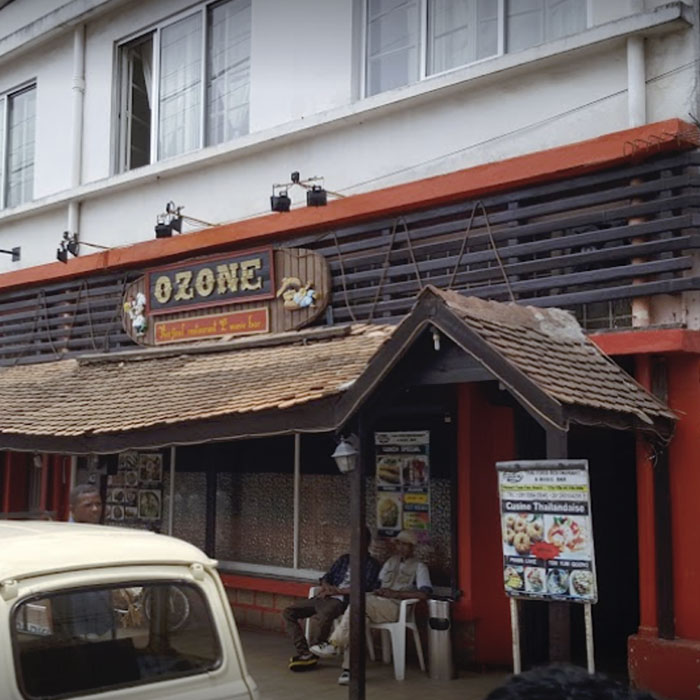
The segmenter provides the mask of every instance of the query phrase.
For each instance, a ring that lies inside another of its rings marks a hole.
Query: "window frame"
[[[497,0],[497,24],[497,51],[492,55],[440,71],[428,72],[429,57],[428,53],[430,25],[430,0],[418,0],[419,23],[418,30],[418,43],[419,63],[417,84],[426,79],[451,73],[467,66],[471,66],[500,57],[508,53],[506,43],[507,29],[506,4],[509,0]],[[362,0],[361,43],[361,97],[366,98],[383,94],[388,91],[369,93],[369,62],[368,58],[369,38],[369,0]],[[586,4],[586,24],[585,29],[590,29],[592,25],[592,0],[583,0]],[[400,89],[416,83],[408,83],[393,89]]]
[[[85,583],[58,588],[51,587],[33,591],[19,598],[12,606],[7,617],[10,622],[10,638],[12,650],[13,675],[22,696],[27,700],[35,700],[36,696],[31,695],[27,690],[21,670],[21,652],[16,621],[23,607],[36,601],[65,595],[78,594],[82,592],[113,591],[119,588],[131,588],[138,587],[147,588],[172,586],[191,589],[196,592],[208,617],[213,640],[216,646],[217,659],[207,668],[165,674],[161,677],[155,676],[134,683],[130,681],[106,687],[94,688],[87,694],[119,691],[128,687],[143,688],[186,678],[209,675],[219,670],[224,663],[227,653],[224,639],[221,634],[221,626],[212,608],[210,597],[204,587],[193,581],[180,576],[170,578],[161,576],[156,577],[144,576]],[[64,694],[54,696],[55,700],[66,697]]]
[[[125,70],[128,66],[124,51],[127,46],[145,40],[150,35],[152,43],[152,73],[151,80],[152,98],[150,128],[150,149],[148,165],[152,165],[174,158],[198,151],[210,145],[208,132],[207,73],[207,55],[210,39],[208,12],[218,6],[235,0],[211,0],[181,11],[130,34],[115,44],[115,123],[114,128],[115,140],[113,173],[118,174],[128,172],[142,166],[128,167],[130,142],[126,142],[125,137],[129,131],[127,121],[121,116],[124,109],[127,87],[125,80]],[[199,113],[198,144],[194,149],[184,151],[173,156],[160,157],[160,104],[161,38],[163,30],[196,15],[200,16],[201,32],[199,87],[200,108]]]
[[[8,208],[8,155],[10,102],[13,98],[30,91],[35,90],[35,104],[34,115],[35,125],[33,137],[35,153],[33,168],[36,164],[36,101],[37,79],[30,79],[0,94],[0,212]],[[34,184],[32,180],[32,193],[30,198],[19,202],[16,207],[34,200]]]

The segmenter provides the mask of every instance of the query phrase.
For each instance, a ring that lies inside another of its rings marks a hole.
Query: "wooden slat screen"
[[[331,268],[333,293],[329,310],[321,323],[342,323],[354,320],[385,322],[397,321],[409,311],[420,288],[427,283],[498,301],[514,298],[525,304],[571,308],[588,330],[630,326],[632,298],[700,289],[700,279],[692,266],[700,241],[700,152],[691,152],[481,198],[334,230],[318,231],[279,242],[284,247],[307,247],[325,256]],[[14,291],[0,296],[0,364],[48,361],[94,351],[112,351],[134,346],[120,326],[121,297],[125,286],[142,272],[132,271]]]

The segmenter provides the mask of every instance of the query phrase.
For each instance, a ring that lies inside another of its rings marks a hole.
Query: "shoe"
[[[325,658],[335,656],[339,654],[338,648],[332,644],[328,642],[321,642],[321,643],[310,646],[310,650],[314,655]]]
[[[318,657],[310,652],[306,652],[292,657],[289,662],[289,669],[296,672],[309,670],[317,665]]]
[[[350,679],[350,674],[349,670],[343,669],[343,670],[338,679],[338,684],[341,685],[349,685]]]

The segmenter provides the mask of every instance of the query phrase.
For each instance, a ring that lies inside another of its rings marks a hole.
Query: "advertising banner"
[[[535,460],[497,463],[502,535],[504,585],[506,594],[512,597],[590,603],[597,602],[597,592],[590,499],[588,464],[586,460]]]
[[[404,432],[375,432],[377,507],[377,521],[378,535],[386,537],[394,537],[401,529],[413,530],[420,537],[421,533],[428,533],[430,528],[430,501],[429,478],[430,474],[429,447],[430,436],[428,431],[408,431]]]

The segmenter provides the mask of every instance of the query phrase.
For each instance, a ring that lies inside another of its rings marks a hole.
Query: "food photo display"
[[[507,595],[526,598],[569,600],[576,602],[595,602],[597,597],[592,529],[586,465],[586,469],[556,471],[548,469],[517,472],[511,469],[499,472],[499,487],[502,513],[501,520],[504,587]]]

